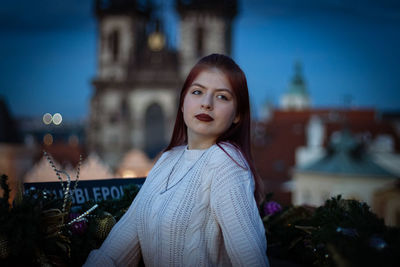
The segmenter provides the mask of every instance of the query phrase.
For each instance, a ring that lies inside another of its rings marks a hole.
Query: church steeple
[[[153,157],[165,146],[172,130],[175,112],[176,100],[179,76],[177,70],[177,51],[170,51],[165,44],[166,40],[162,30],[162,25],[153,1],[147,0],[96,0],[95,12],[98,20],[98,70],[93,80],[94,91],[91,102],[90,120],[88,130],[88,146],[90,151],[97,154],[113,168],[117,168],[118,163],[126,152],[133,148],[141,149]]]
[[[129,77],[129,70],[134,65],[141,48],[141,41],[144,37],[147,25],[152,12],[152,7],[150,1],[122,0],[96,0],[95,5],[95,13],[98,19],[99,48],[98,51],[98,77],[101,81],[110,79],[118,81],[126,81]]]
[[[296,62],[294,67],[295,73],[289,86],[289,93],[291,94],[295,94],[299,95],[308,96],[308,95],[305,82],[304,81],[302,74],[302,66],[300,62]]]
[[[180,75],[183,80],[186,77],[191,67],[195,64],[197,60],[206,55],[213,53],[231,54],[232,24],[233,20],[237,12],[237,0],[176,0],[177,9],[181,19],[180,26],[180,40],[179,48],[180,70]]]
[[[288,87],[288,93],[284,94],[281,100],[281,107],[285,109],[301,110],[306,109],[310,107],[310,100],[306,85],[302,73],[302,66],[299,61],[295,63],[294,68],[295,72],[293,77]]]

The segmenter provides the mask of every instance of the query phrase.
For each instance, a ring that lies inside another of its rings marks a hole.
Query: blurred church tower
[[[309,109],[311,104],[310,99],[302,74],[302,67],[300,61],[295,64],[295,74],[290,84],[289,85],[289,89],[287,93],[282,96],[281,101],[281,108],[287,110],[302,110]]]
[[[125,153],[134,148],[142,150],[150,157],[154,157],[167,145],[173,130],[179,93],[183,80],[199,58],[210,53],[220,53],[231,54],[231,40],[232,22],[237,10],[237,1],[219,0],[215,1],[203,0],[177,0],[176,4],[180,19],[180,35],[177,51],[167,45],[166,36],[163,31],[163,25],[151,1],[115,0],[96,0],[95,10],[98,22],[98,68],[96,76],[92,81],[94,90],[91,98],[89,123],[87,132],[88,148],[115,169]]]
[[[181,79],[185,79],[190,70],[200,57],[213,53],[231,54],[232,32],[232,22],[237,12],[237,0],[177,0],[177,9],[180,16],[180,41],[179,45],[180,73]]]

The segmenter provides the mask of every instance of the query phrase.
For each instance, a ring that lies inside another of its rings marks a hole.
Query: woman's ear
[[[236,116],[233,121],[234,124],[238,123],[240,120],[240,115],[236,115]]]

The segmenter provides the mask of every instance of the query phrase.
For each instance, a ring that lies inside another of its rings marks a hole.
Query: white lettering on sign
[[[85,195],[87,202],[89,200],[89,196],[87,188],[84,188]]]
[[[74,193],[75,193],[75,198],[76,202],[74,203],[79,204],[83,204],[86,200],[83,194],[83,190],[79,188],[77,188]]]
[[[76,188],[74,185],[75,190],[72,190],[72,187],[70,187],[69,195],[71,199],[73,204],[81,205],[90,200],[97,202],[110,199],[119,199],[124,196],[124,189],[126,185],[119,185],[118,181],[114,184],[98,182],[94,183],[89,183],[85,186],[81,186],[86,182],[82,182],[80,187]],[[57,188],[54,187],[56,183],[40,183],[34,186],[29,183],[25,184],[26,190],[34,190],[38,188],[42,191],[48,184],[50,188],[46,189],[53,194],[56,199],[63,199],[65,198],[63,190],[61,189],[57,183]],[[141,184],[138,184],[140,189]],[[126,182],[126,180],[123,181]]]
[[[113,199],[117,199],[120,198],[120,192],[116,186],[112,186],[110,192],[111,190],[111,196]]]
[[[103,187],[105,186],[101,187],[102,194],[103,198],[103,200],[106,200],[109,195],[110,195],[110,191],[108,187]]]
[[[93,187],[93,193],[95,201],[95,202],[99,202],[97,201],[102,200],[101,198],[101,195],[100,188],[98,187]]]

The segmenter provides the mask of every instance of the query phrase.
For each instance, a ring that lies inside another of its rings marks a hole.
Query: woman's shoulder
[[[221,142],[219,143],[214,145],[214,148],[211,154],[210,159],[209,166],[212,167],[221,167],[221,164],[225,165],[229,165],[233,164],[246,169],[248,164],[247,163],[242,153],[239,148],[235,145],[231,143],[225,142]]]
[[[169,150],[163,153],[166,154],[164,153],[175,154],[181,152],[188,146],[186,145],[179,145],[181,146],[177,146],[173,147]]]
[[[233,144],[225,142],[216,145],[212,154],[209,164],[209,166],[215,170],[215,175],[212,180],[212,185],[215,193],[216,187],[219,190],[227,189],[238,184],[248,183],[252,187],[254,182],[252,173],[248,164],[240,149]]]

